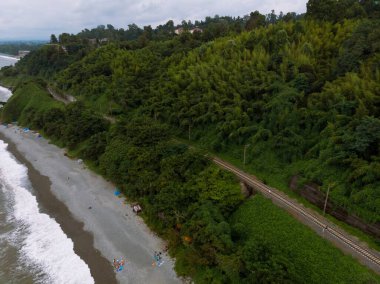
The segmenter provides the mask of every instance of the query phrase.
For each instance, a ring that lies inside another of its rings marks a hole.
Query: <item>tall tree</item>
[[[55,34],[52,34],[50,38],[50,43],[53,44],[57,44],[58,43],[57,36],[56,38]]]
[[[249,31],[254,29],[258,27],[265,26],[266,22],[265,20],[265,16],[261,14],[257,11],[250,13],[250,17],[246,24],[245,28]]]

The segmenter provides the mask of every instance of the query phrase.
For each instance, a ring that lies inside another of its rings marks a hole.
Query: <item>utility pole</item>
[[[247,148],[251,145],[249,144],[245,144],[243,154],[243,165],[247,164],[246,163],[246,152]]]
[[[330,188],[331,187],[329,183],[326,196],[324,205],[323,214],[324,217],[326,209],[327,205],[327,202],[329,194]]]

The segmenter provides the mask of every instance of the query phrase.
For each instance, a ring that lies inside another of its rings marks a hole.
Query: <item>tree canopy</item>
[[[15,66],[1,70],[3,77],[19,76],[21,80],[15,89],[15,94],[2,110],[2,121],[18,120],[20,124],[39,129],[60,145],[67,147],[114,183],[132,200],[140,202],[144,208],[144,216],[151,226],[167,238],[177,258],[176,270],[182,275],[191,275],[197,283],[321,283],[321,277],[312,270],[329,272],[331,283],[343,282],[370,283],[376,279],[301,226],[292,223],[287,215],[259,197],[244,202],[238,183],[233,176],[212,165],[204,155],[183,142],[193,143],[236,160],[246,156],[246,167],[252,167],[259,173],[280,177],[285,184],[294,174],[318,185],[323,192],[333,180],[335,185],[330,194],[332,203],[372,224],[380,222],[380,32],[378,1],[319,1],[309,0],[305,17],[294,13],[261,15],[257,10],[243,17],[207,17],[202,21],[185,21],[176,26],[172,20],[157,27],[130,25],[125,29],[118,29],[109,24],[71,34],[52,35],[50,44],[30,53]],[[65,106],[53,100],[47,91],[48,85],[73,96],[78,100]],[[331,252],[345,269],[336,269],[336,274],[322,268],[326,261],[337,268],[326,256]],[[309,242],[323,253],[317,254],[308,246]],[[273,233],[273,223],[281,229]],[[313,264],[306,268],[305,258]]]

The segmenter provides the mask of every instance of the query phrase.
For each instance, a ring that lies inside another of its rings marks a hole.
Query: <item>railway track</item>
[[[240,179],[260,192],[265,196],[282,204],[285,205],[288,210],[300,215],[308,221],[311,222],[323,231],[323,233],[327,232],[339,242],[344,245],[349,249],[355,251],[359,255],[368,261],[373,264],[373,268],[380,274],[380,257],[376,255],[376,254],[361,246],[347,236],[330,225],[330,223],[324,217],[314,215],[305,210],[302,206],[296,203],[289,198],[287,198],[278,193],[276,189],[272,188],[253,178],[249,175],[229,164],[213,156],[212,160],[214,163],[236,175]]]

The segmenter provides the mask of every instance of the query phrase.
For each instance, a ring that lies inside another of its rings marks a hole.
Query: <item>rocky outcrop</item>
[[[252,187],[248,185],[244,182],[240,181],[242,182],[240,182],[241,192],[245,198],[248,198],[253,195],[257,193],[256,192]]]

